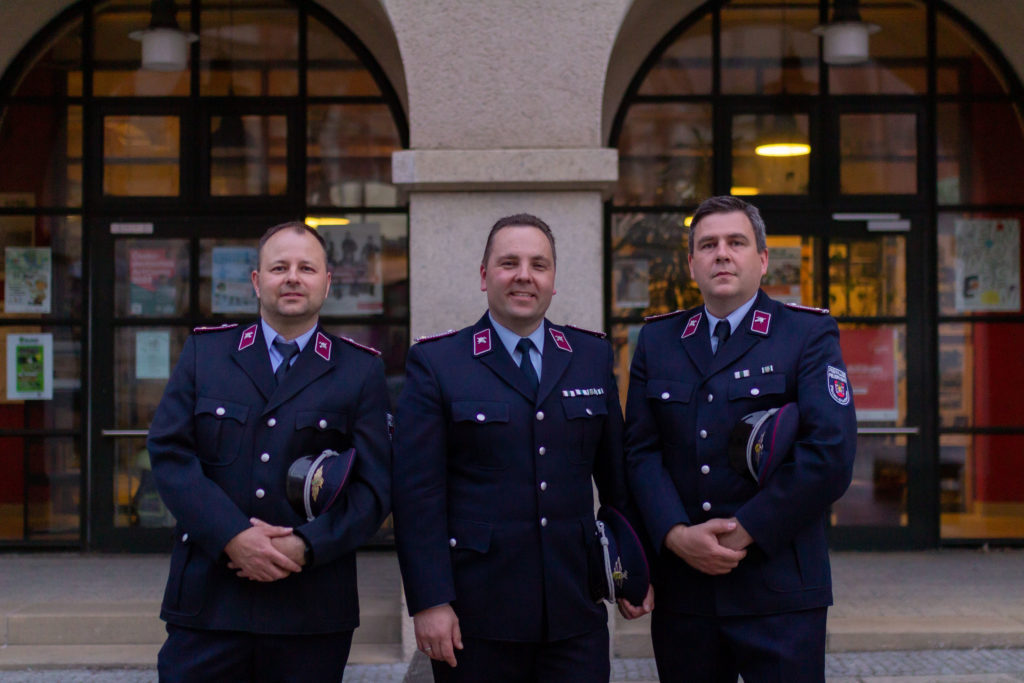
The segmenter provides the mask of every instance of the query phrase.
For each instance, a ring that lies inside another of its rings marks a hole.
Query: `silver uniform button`
[[[548,484],[544,481],[542,481],[539,486],[540,490],[542,491],[546,491]]]
[[[323,419],[319,420],[318,425],[320,429],[326,429],[328,425],[326,419]]]
[[[256,497],[260,499],[264,498],[265,494],[265,493],[264,489],[260,488],[258,488],[255,492]]]
[[[216,415],[221,416],[225,415],[226,411],[224,407],[218,407],[215,411]]]
[[[260,458],[261,462],[265,463],[269,462],[270,458],[270,457],[269,453],[264,452],[266,453],[261,454]]]
[[[707,475],[710,471],[710,467],[707,465],[703,465],[701,468],[701,473]]]
[[[706,439],[708,435],[707,431],[703,429],[701,430],[700,430],[699,434],[702,439]]]
[[[709,393],[707,397],[707,402],[713,402],[714,396],[713,394]]]
[[[544,418],[544,412],[542,411],[537,411],[536,415],[536,419],[539,420],[543,420]]]
[[[475,417],[477,421],[482,422],[486,419],[486,416],[482,413],[478,413]]]
[[[449,546],[453,548],[456,547],[457,543],[457,539],[453,537],[449,539]]]
[[[546,527],[548,522],[547,518],[543,516],[540,520],[540,524],[542,527]]]
[[[710,502],[704,502],[702,505],[702,509],[705,511],[710,511],[712,506]]]
[[[751,388],[750,393],[751,395],[755,396],[759,395],[760,391],[757,387],[753,387],[755,388]]]
[[[670,393],[666,391],[667,392],[664,392],[660,395],[661,399],[666,400],[670,398]]]
[[[189,538],[189,534],[188,533],[184,533],[181,538],[181,540],[184,544],[184,542],[188,542]]]
[[[545,455],[546,453],[546,447],[542,446],[541,445],[538,449],[538,454],[541,455]]]
[[[588,408],[585,411],[588,416],[593,416],[593,412],[592,409]]]
[[[272,427],[276,426],[277,422],[276,418],[271,417],[267,421],[267,426]]]

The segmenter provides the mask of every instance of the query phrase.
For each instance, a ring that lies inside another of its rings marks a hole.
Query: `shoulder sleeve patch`
[[[568,328],[584,333],[594,336],[598,338],[603,339],[607,336],[605,332],[591,330],[567,323],[564,327]]]
[[[827,315],[830,313],[829,309],[812,307],[794,303],[786,303],[785,306],[791,309],[801,311],[813,313],[821,315]]]
[[[210,326],[198,326],[193,329],[193,334],[204,334],[229,330],[238,327],[238,323],[227,323],[222,325]]]
[[[421,343],[433,341],[455,335],[458,332],[452,328],[446,331],[436,334],[422,336],[414,340],[414,343]]]
[[[361,344],[350,338],[343,336],[339,336],[338,338],[352,346],[378,357],[381,356],[381,351],[375,348]]]
[[[659,320],[666,319],[683,314],[685,311],[682,309],[667,313],[658,314],[647,316],[644,319],[645,322],[653,322]]]

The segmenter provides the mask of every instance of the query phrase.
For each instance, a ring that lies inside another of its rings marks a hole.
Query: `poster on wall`
[[[840,334],[840,344],[847,371],[859,422],[894,421],[899,420],[897,355],[897,329],[890,327],[867,327],[863,328],[843,328]]]
[[[7,375],[7,400],[48,400],[53,398],[53,337],[50,333],[30,334],[15,334],[7,334],[7,355],[6,359]]]
[[[782,247],[772,246],[770,250],[770,256],[766,273],[762,280],[761,286],[768,295],[784,303],[801,303],[801,284],[800,280],[802,251],[800,246]]]
[[[136,379],[156,379],[167,380],[170,375],[170,333],[166,330],[155,330],[143,331],[136,331],[135,339]]]
[[[130,314],[135,315],[174,315],[176,311],[176,264],[174,256],[169,249],[158,247],[132,247],[128,253],[130,293]]]
[[[253,247],[213,247],[212,252],[212,266],[211,309],[213,313],[255,313],[258,303],[251,280],[251,274],[257,264],[257,249]]]
[[[955,222],[955,303],[957,312],[998,311],[1019,311],[1021,307],[1020,284],[1020,229],[1019,220],[1012,218],[999,219],[960,219]]]
[[[624,258],[614,260],[612,273],[613,279],[613,289],[615,296],[614,306],[620,308],[638,308],[645,309],[650,305],[649,292],[649,264],[647,259],[641,259]]]
[[[50,247],[6,247],[5,252],[5,274],[4,311],[8,313],[38,313],[47,314],[51,312],[51,291],[52,253]]]
[[[326,242],[329,267],[332,273],[332,281],[329,294],[321,311],[323,315],[375,315],[383,312],[383,288],[380,226],[375,223],[322,226],[317,230]]]

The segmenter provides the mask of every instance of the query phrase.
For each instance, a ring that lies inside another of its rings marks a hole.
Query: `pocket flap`
[[[780,394],[784,393],[786,388],[785,375],[778,373],[759,375],[737,379],[730,382],[728,389],[728,400],[733,400],[745,398],[754,398],[762,396]]]
[[[348,432],[347,415],[343,413],[316,411],[304,411],[296,413],[296,429],[312,428],[318,431],[334,431],[344,433]]]
[[[492,525],[488,523],[456,519],[451,519],[449,526],[449,545],[453,550],[463,549],[484,553],[489,550],[492,532]]]
[[[452,417],[455,422],[472,422],[483,424],[494,422],[509,422],[509,403],[488,401],[452,401]]]
[[[566,418],[571,419],[589,418],[603,416],[607,415],[607,403],[603,396],[584,396],[578,397],[563,398],[562,403]]]
[[[234,420],[241,424],[245,423],[249,407],[243,404],[235,403],[216,398],[202,397],[198,397],[194,411],[195,416],[208,414],[220,419],[229,418]]]
[[[647,381],[646,391],[647,398],[665,402],[675,402],[688,403],[691,399],[694,389],[694,385],[690,383],[685,383],[673,380],[665,380],[651,379]]]

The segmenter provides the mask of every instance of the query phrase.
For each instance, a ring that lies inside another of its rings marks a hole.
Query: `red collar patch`
[[[239,352],[253,345],[255,341],[257,333],[258,323],[255,323],[243,331],[238,347]]]
[[[752,332],[763,335],[768,335],[771,321],[771,314],[760,310],[755,310],[752,319],[750,328]]]
[[[681,338],[685,339],[695,334],[702,318],[702,313],[699,312],[690,318],[687,323]]]
[[[549,332],[557,348],[563,351],[572,352],[572,348],[564,333],[553,328],[549,328]]]
[[[331,355],[332,343],[330,339],[318,330],[316,337],[314,350],[316,354],[329,362]]]
[[[475,333],[473,339],[473,355],[478,356],[490,351],[492,347],[491,342],[491,332],[489,328],[486,328]]]

